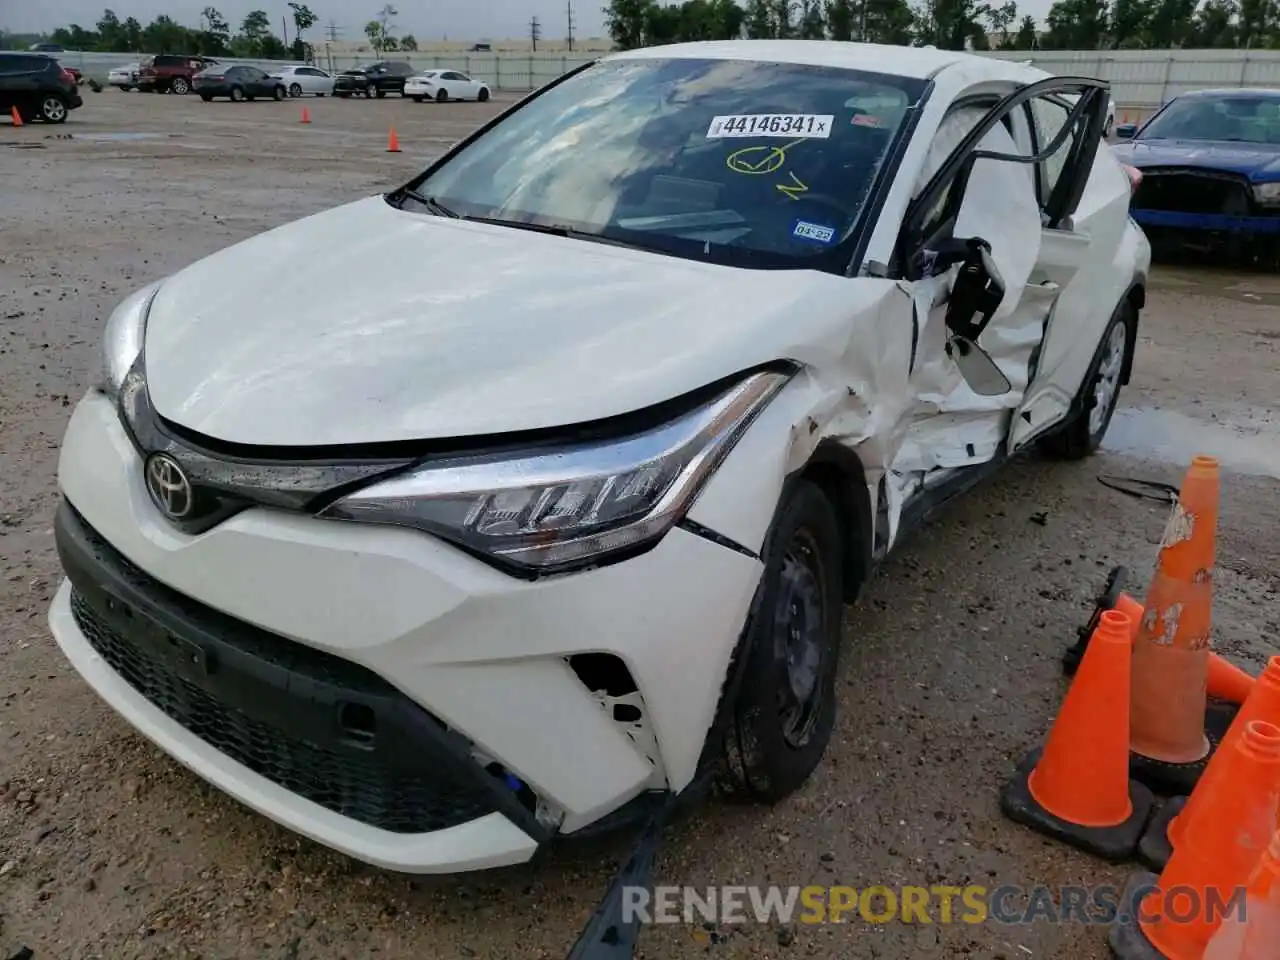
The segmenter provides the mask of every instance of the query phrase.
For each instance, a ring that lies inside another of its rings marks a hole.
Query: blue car
[[[1257,254],[1274,257],[1280,250],[1280,89],[1238,89],[1193,91],[1170,100],[1142,126],[1118,125],[1115,132],[1123,141],[1114,148],[1119,159],[1143,174],[1131,204],[1131,214],[1156,246],[1175,246],[1224,251],[1230,255]]]

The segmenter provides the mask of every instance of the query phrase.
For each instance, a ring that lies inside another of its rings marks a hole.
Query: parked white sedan
[[[487,101],[490,97],[490,89],[484,82],[453,70],[428,70],[415,75],[406,82],[404,95],[420,103],[427,99],[443,102],[451,99]]]
[[[127,92],[136,88],[138,80],[138,72],[141,64],[136,62],[110,70],[108,77],[108,85]]]
[[[199,775],[293,830],[381,867],[429,874],[520,863],[557,838],[621,822],[711,780],[740,795],[772,803],[801,788],[822,761],[858,670],[839,666],[843,611],[882,560],[938,507],[1033,447],[1065,459],[1097,451],[1131,370],[1150,261],[1149,243],[1130,217],[1131,179],[1102,138],[1108,85],[957,51],[820,41],[760,40],[684,44],[614,53],[535,93],[404,183],[242,241],[130,294],[107,321],[101,378],[74,409],[61,450],[55,542],[67,576],[51,605],[51,631],[71,664],[127,721]],[[376,238],[380,255],[347,270],[359,237]]]
[[[335,81],[332,74],[313,66],[301,65],[286,67],[271,74],[273,78],[283,81],[290,97],[300,97],[304,95],[327,96],[333,93]]]

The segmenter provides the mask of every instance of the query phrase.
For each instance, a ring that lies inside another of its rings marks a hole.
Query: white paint
[[[1189,541],[1194,534],[1195,516],[1187,511],[1181,503],[1177,502],[1173,505],[1159,545],[1161,550],[1169,548],[1181,542]]]
[[[757,138],[783,138],[828,139],[834,120],[834,115],[790,114],[755,114],[751,115],[717,116],[712,119],[706,135],[708,139]]]

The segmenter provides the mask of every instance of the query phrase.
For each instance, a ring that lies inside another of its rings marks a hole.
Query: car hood
[[[863,318],[884,298],[906,296],[894,281],[844,278],[814,271],[737,269],[520,230],[397,210],[375,196],[267,232],[201,260],[163,282],[153,302],[144,344],[151,399],[159,415],[198,433],[231,443],[300,446],[477,436],[584,423],[649,407],[757,365],[786,357],[813,364],[847,352]],[[874,357],[877,343],[869,339],[857,347]]]
[[[1118,145],[1113,149],[1120,160],[1139,168],[1158,166],[1193,166],[1236,173],[1255,179],[1274,179],[1280,176],[1280,145],[1216,141],[1153,140],[1149,141],[1132,141]]]

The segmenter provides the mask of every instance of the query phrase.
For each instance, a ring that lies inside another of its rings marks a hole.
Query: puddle
[[[1106,451],[1180,464],[1187,464],[1194,456],[1202,454],[1217,457],[1224,468],[1238,472],[1280,479],[1280,421],[1262,413],[1242,414],[1229,421],[1210,421],[1197,419],[1175,411],[1140,407],[1117,409],[1101,448]]]

